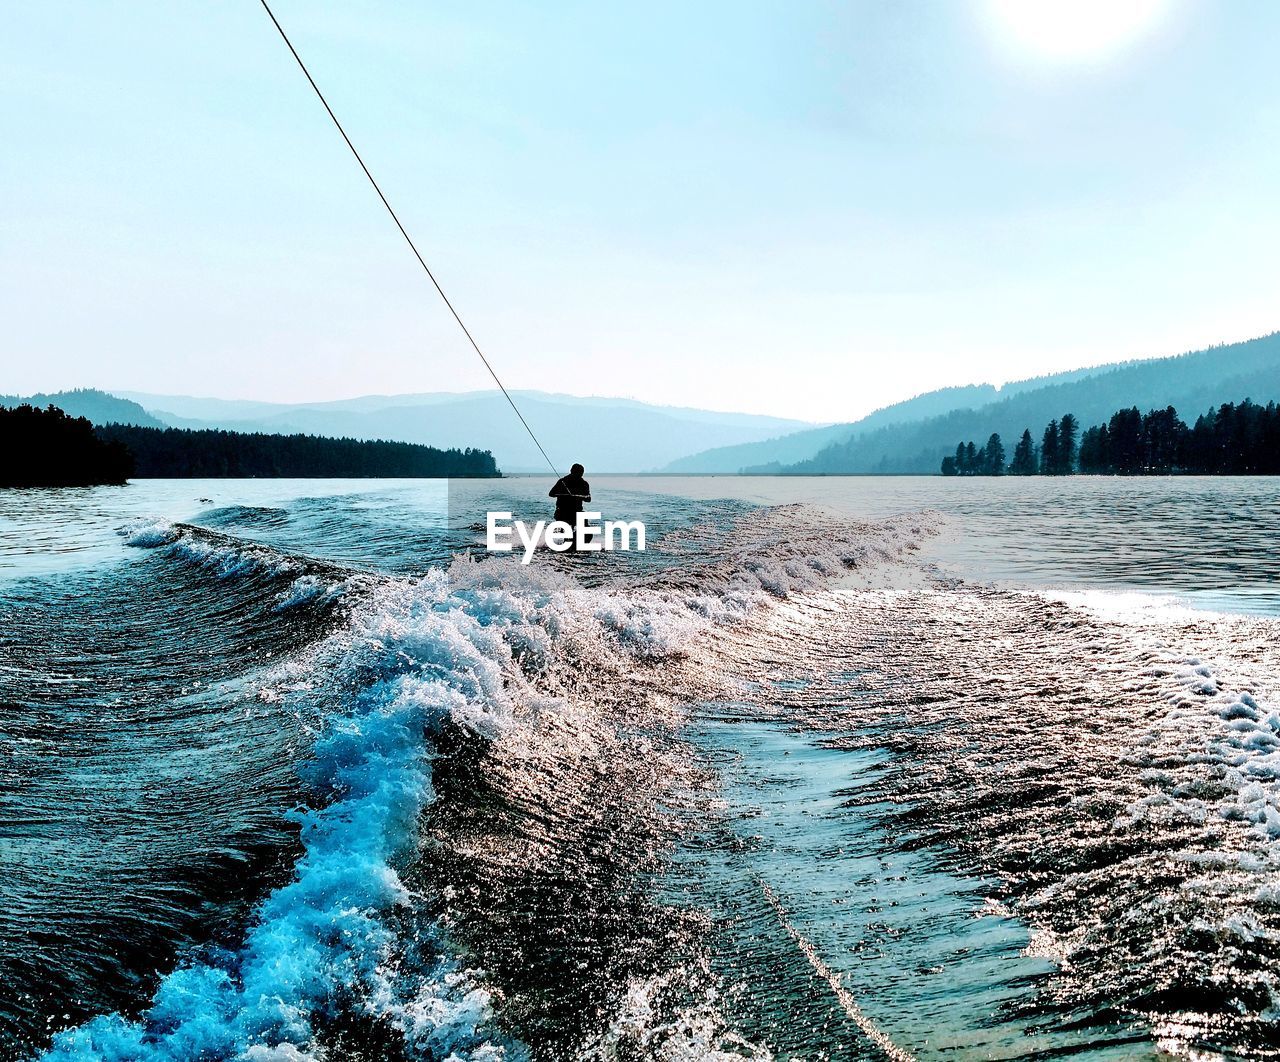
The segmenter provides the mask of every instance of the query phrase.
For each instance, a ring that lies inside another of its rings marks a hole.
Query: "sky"
[[[1018,379],[1114,360],[1174,353],[1278,330],[1280,139],[1280,5],[1264,0],[954,0],[947,2],[508,3],[272,0],[273,7],[435,272],[507,386],[841,422],[937,386]],[[0,394],[80,387],[286,401],[489,387],[490,379],[412,258],[256,0],[45,0],[4,5],[0,49]]]

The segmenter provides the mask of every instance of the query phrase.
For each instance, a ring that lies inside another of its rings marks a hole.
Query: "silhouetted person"
[[[577,514],[582,511],[585,503],[591,500],[589,483],[583,478],[585,468],[580,464],[574,463],[568,475],[559,479],[549,492],[549,496],[556,499],[554,519],[575,526]]]

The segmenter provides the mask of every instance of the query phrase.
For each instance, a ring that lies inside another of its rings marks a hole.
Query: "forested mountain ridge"
[[[152,427],[165,427],[164,422],[149,413],[139,403],[92,388],[79,388],[74,390],[21,396],[0,395],[0,407],[12,408],[27,404],[40,410],[52,405],[73,418],[82,417],[97,425],[116,423]]]
[[[942,413],[961,405],[974,405],[993,400],[999,393],[993,385],[983,384],[935,390],[876,411],[858,421],[815,428],[774,437],[764,441],[715,448],[688,455],[666,465],[661,471],[675,474],[731,472],[762,461],[782,463],[804,460],[828,445],[846,440],[854,434],[871,430],[879,426],[905,420],[918,420]]]
[[[993,433],[983,446],[974,440],[958,442],[954,454],[943,458],[940,471],[943,476],[1120,475],[1280,475],[1280,405],[1273,401],[1262,405],[1247,399],[1237,403],[1229,402],[1201,413],[1191,425],[1172,406],[1142,412],[1136,407],[1115,411],[1107,421],[1083,429],[1074,414],[1068,413],[1046,425],[1038,446],[1029,426],[1013,449],[1013,459],[1006,464],[1007,449],[1001,435]]]
[[[909,423],[888,425],[829,446],[807,460],[746,469],[750,471],[796,474],[865,473],[934,473],[959,438],[987,439],[993,433],[1016,440],[1027,425],[1042,424],[1070,409],[1084,424],[1103,422],[1119,407],[1202,409],[1245,397],[1262,404],[1280,398],[1280,332],[1263,337],[1173,357],[1126,363],[1077,378],[1024,389],[991,403]]]

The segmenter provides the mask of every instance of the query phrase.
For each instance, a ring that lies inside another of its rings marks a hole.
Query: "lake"
[[[1267,478],[593,477],[593,509],[648,525],[646,553],[487,558],[479,544],[488,509],[545,519],[548,481],[143,481],[124,488],[0,492],[0,901],[0,1043],[5,1057],[96,1058],[226,1057],[727,1058],[1260,1057],[1276,1043],[1280,976],[1280,499]]]

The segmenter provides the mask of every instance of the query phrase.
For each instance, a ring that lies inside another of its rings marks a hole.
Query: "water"
[[[761,1058],[1280,1057],[1280,743],[1278,503],[1270,480],[592,478],[604,515],[647,520],[647,553],[487,559],[476,547],[487,508],[544,517],[546,482],[530,477],[493,482],[151,481],[120,488],[0,493],[0,1058]]]

